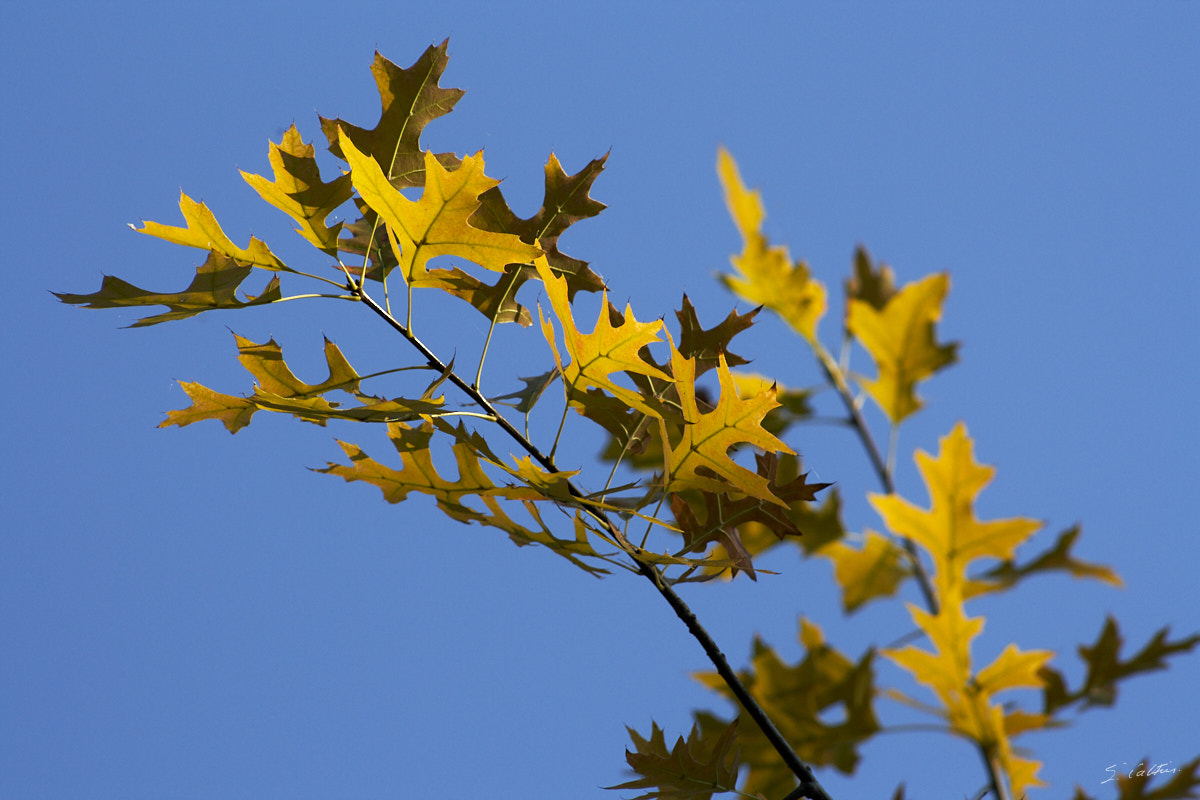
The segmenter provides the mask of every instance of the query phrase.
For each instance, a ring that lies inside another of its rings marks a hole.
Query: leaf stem
[[[697,641],[731,692],[799,782],[798,796],[813,800],[831,800],[808,765],[804,763],[739,678],[716,643],[686,603],[666,581],[658,568],[637,556],[641,549],[631,544],[605,513],[586,502],[586,496],[572,481],[567,481],[568,490],[580,509],[601,525],[609,536],[628,554],[638,572],[652,584]],[[510,423],[477,388],[467,383],[445,364],[404,326],[367,294],[362,286],[353,286],[349,289],[356,293],[363,303],[408,341],[432,367],[442,373],[477,405],[523,449],[551,473],[559,472],[553,461]]]

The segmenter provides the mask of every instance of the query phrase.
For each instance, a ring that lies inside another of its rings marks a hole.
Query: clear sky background
[[[1118,568],[1126,588],[1045,577],[988,603],[982,650],[995,654],[1007,641],[1060,651],[1055,664],[1078,681],[1075,653],[1115,613],[1133,649],[1166,624],[1178,637],[1200,629],[1197,595],[1197,261],[1200,245],[1200,3],[831,4],[654,4],[58,3],[6,4],[1,47],[7,291],[3,292],[3,533],[0,537],[0,797],[9,798],[387,797],[618,798],[598,788],[623,781],[624,725],[683,733],[695,708],[727,709],[687,676],[708,666],[699,648],[644,581],[622,575],[597,582],[544,551],[514,548],[498,531],[452,525],[423,500],[389,507],[375,489],[307,471],[339,457],[336,435],[381,456],[391,448],[375,428],[323,429],[285,418],[260,420],[233,438],[218,424],[156,430],[165,411],[187,405],[177,378],[236,393],[248,390],[228,328],[259,342],[275,335],[303,379],[321,379],[320,334],[333,337],[364,372],[409,356],[363,309],[333,302],[217,314],[144,330],[122,330],[136,315],[65,308],[48,291],[94,292],[104,272],[168,292],[183,288],[203,254],[134,235],[125,224],[148,219],[179,225],[178,189],[205,200],[236,242],[256,234],[287,259],[312,253],[236,174],[268,171],[267,144],[293,122],[320,144],[316,112],[373,126],[379,99],[368,69],[375,49],[404,67],[449,35],[450,65],[442,84],[468,90],[454,113],[426,129],[426,147],[484,154],[517,213],[533,214],[541,199],[542,166],[552,150],[571,173],[611,148],[610,164],[592,193],[611,208],[563,237],[564,251],[587,260],[641,319],[672,315],[685,289],[709,325],[735,305],[713,278],[741,243],[724,207],[713,164],[722,142],[766,201],[768,234],[808,261],[836,300],[822,328],[830,345],[854,246],[861,242],[907,281],[948,269],[953,280],[940,335],[961,342],[961,362],[922,388],[928,404],[902,432],[899,487],[917,503],[927,500],[910,458],[965,419],[981,460],[999,468],[980,505],[981,517],[1031,516],[1048,522],[1034,552],[1073,522],[1084,525],[1079,556]],[[1105,767],[1151,759],[1177,766],[1200,753],[1197,657],[1122,685],[1118,707],[1084,714],[1070,729],[1022,738],[1044,762],[1045,798],[1068,796],[1076,782],[1100,798],[1116,796]],[[735,665],[745,663],[755,632],[795,660],[797,615],[803,612],[851,657],[908,629],[902,606],[886,602],[844,620],[826,564],[782,552],[763,563],[780,575],[684,590]],[[867,744],[859,775],[819,774],[834,797],[885,797],[903,780],[915,798],[972,795],[984,781],[972,748],[939,733],[894,733]],[[791,438],[821,478],[842,485],[851,530],[881,525],[861,494],[876,487],[850,434],[806,427]],[[767,319],[738,348],[789,386],[817,381],[811,359],[779,323]],[[483,332],[461,328],[429,324],[436,342]]]

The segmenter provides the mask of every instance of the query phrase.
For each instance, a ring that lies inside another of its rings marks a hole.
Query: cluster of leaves
[[[445,42],[404,70],[377,54],[372,69],[383,103],[373,129],[321,117],[329,153],[345,165],[330,181],[323,178],[314,147],[293,125],[268,152],[273,178],[242,173],[262,198],[295,220],[297,232],[321,254],[327,274],[287,264],[255,237],[243,249],[230,240],[205,204],[181,196],[182,227],[146,222],[137,231],[207,252],[188,287],[157,294],[108,275],[94,294],[58,294],[62,301],[93,308],[166,306],[134,323],[143,327],[219,309],[243,309],[310,297],[358,302],[413,345],[414,363],[360,375],[335,343],[324,343],[329,377],[313,385],[296,378],[275,341],[260,344],[235,335],[240,360],[256,381],[249,394],[229,395],[195,383],[181,383],[192,405],[169,413],[163,427],[214,419],[236,434],[261,411],[289,414],[320,426],[332,421],[383,424],[396,455],[377,461],[356,444],[339,442],[347,459],[319,471],[378,487],[390,504],[424,493],[451,519],[500,529],[519,545],[539,545],[597,577],[620,568],[649,578],[687,624],[717,668],[698,679],[734,702],[738,715],[698,712],[692,732],[670,749],[656,724],[648,739],[631,730],[633,780],[614,788],[649,790],[640,797],[705,797],[730,790],[761,797],[826,797],[807,765],[855,771],[862,743],[882,730],[874,704],[884,697],[927,710],[984,754],[994,791],[1022,795],[1037,782],[1038,761],[1015,754],[1013,737],[1058,723],[1067,708],[1112,704],[1118,680],[1163,666],[1164,657],[1193,648],[1200,637],[1171,642],[1165,630],[1132,659],[1121,660],[1119,628],[1110,619],[1096,644],[1079,649],[1088,673],[1078,689],[1048,665],[1052,652],[1009,647],[990,664],[976,664],[971,650],[984,620],[967,615],[966,602],[1053,569],[1118,584],[1116,573],[1073,555],[1078,527],[1065,532],[1042,555],[1019,563],[1014,551],[1041,527],[1027,518],[979,521],[973,503],[994,472],[974,461],[972,441],[961,423],[943,438],[939,454],[917,453],[917,466],[929,488],[930,507],[924,510],[895,494],[891,473],[867,426],[854,385],[877,405],[893,429],[921,408],[916,386],[956,360],[955,346],[937,341],[936,327],[950,283],[945,273],[897,287],[891,270],[859,250],[847,289],[842,340],[859,343],[875,363],[875,378],[857,375],[822,346],[817,329],[828,308],[826,287],[764,234],[761,197],[744,186],[731,155],[720,152],[717,170],[744,246],[723,282],[734,294],[760,307],[705,329],[685,295],[675,335],[661,319],[643,321],[609,303],[605,284],[583,261],[561,252],[558,239],[570,226],[604,210],[589,194],[606,156],[569,175],[552,154],[545,167],[545,201],[528,220],[512,212],[497,181],[485,175],[483,156],[424,151],[420,140],[426,124],[451,110],[463,92],[438,86],[447,61]],[[854,661],[830,646],[817,624],[801,619],[802,660],[788,665],[767,642],[755,640],[750,666],[735,674],[671,587],[681,583],[757,574],[754,559],[769,549],[792,545],[831,562],[848,614],[915,582],[926,603],[909,611],[927,645],[868,651]],[[780,317],[810,349],[880,475],[884,493],[869,497],[887,531],[849,534],[841,523],[839,493],[808,479],[784,435],[811,417],[810,394],[737,369],[749,362],[731,351],[733,339],[753,325],[762,307]],[[490,323],[473,380],[428,348],[413,330],[412,313],[419,289],[439,290],[470,305]],[[534,327],[527,284],[541,292],[536,329],[546,344],[546,370],[510,393],[489,397],[479,388],[489,343],[498,324]],[[605,436],[601,480],[558,468],[554,456],[570,418],[592,422]],[[936,705],[875,682],[875,657],[890,658],[934,694]],[[557,434],[547,448],[528,434],[534,413],[558,413]],[[417,377],[411,391],[395,397],[363,386],[398,372]],[[1041,690],[1042,710],[1022,711],[996,696],[1014,689]],[[575,320],[580,293],[599,293],[600,312],[590,331]],[[330,287],[323,293],[283,295],[282,280],[305,279]],[[449,448],[457,474],[447,475],[434,464],[434,447]],[[256,269],[270,274],[257,296],[238,291]],[[352,208],[353,222],[329,222],[343,208]],[[440,266],[445,255],[478,269]],[[393,294],[404,296],[404,315],[393,314]],[[520,427],[499,411],[502,406],[523,417]],[[561,405],[540,402],[561,391]]]

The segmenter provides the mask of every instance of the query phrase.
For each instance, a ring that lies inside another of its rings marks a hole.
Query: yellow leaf
[[[721,493],[733,490],[786,508],[787,504],[771,492],[768,477],[740,466],[728,454],[729,449],[740,444],[750,444],[768,453],[794,453],[787,445],[762,427],[762,422],[767,413],[778,405],[773,387],[769,387],[757,395],[747,399],[740,398],[724,357],[719,357],[718,370],[721,397],[712,412],[700,414],[695,393],[695,359],[684,358],[669,339],[673,378],[681,403],[684,425],[678,442],[673,445],[667,455],[666,492],[677,492],[693,489]],[[665,420],[660,421],[663,442],[669,441]]]
[[[966,570],[969,563],[978,558],[1011,559],[1016,548],[1042,526],[1038,521],[1026,518],[1015,518],[983,522],[975,517],[973,505],[978,494],[993,478],[994,468],[978,464],[974,459],[973,444],[964,425],[960,423],[940,441],[941,450],[936,458],[923,451],[918,451],[916,461],[930,494],[931,506],[929,510],[920,509],[897,495],[870,495],[870,501],[893,533],[916,541],[930,553],[936,566],[936,581],[940,593],[945,594],[950,586],[962,587],[966,580]]]
[[[864,388],[875,400],[893,423],[898,423],[921,407],[922,403],[915,393],[915,385],[956,360],[956,344],[940,345],[936,343],[934,327],[941,315],[941,307],[949,287],[948,274],[935,274],[915,283],[908,284],[889,298],[880,311],[864,300],[850,298],[847,327],[875,360],[878,372],[877,379],[861,381]]]
[[[905,566],[904,553],[892,540],[868,529],[863,539],[862,549],[852,547],[840,539],[829,543],[816,552],[834,562],[836,580],[842,588],[843,606],[847,612],[852,612],[870,600],[879,597],[893,595],[902,581],[909,573]]]
[[[321,181],[313,145],[305,143],[294,124],[284,134],[279,145],[270,142],[269,159],[276,179],[271,181],[262,176],[241,171],[242,176],[265,200],[294,218],[302,227],[295,230],[316,247],[336,257],[341,222],[329,227],[324,222],[334,210],[352,197],[351,179],[345,174],[328,183]]]
[[[901,649],[881,651],[883,655],[910,672],[917,681],[931,689],[941,702],[941,713],[953,731],[977,743],[985,752],[994,756],[1011,782],[1014,796],[1023,796],[1026,788],[1040,784],[1036,777],[1040,762],[1018,758],[1012,752],[1009,736],[1037,726],[1031,715],[1006,717],[1002,704],[993,701],[998,692],[1013,688],[1041,688],[1043,684],[1036,671],[1053,655],[1047,651],[1022,652],[1012,644],[990,665],[976,675],[972,663],[971,642],[983,629],[984,618],[967,618],[960,585],[954,585],[944,595],[939,613],[931,614],[911,604],[907,606],[915,623],[928,637],[933,647],[932,652],[911,645]]]
[[[338,139],[351,169],[351,180],[362,198],[386,224],[399,267],[407,282],[414,287],[437,283],[427,278],[427,262],[438,255],[455,255],[495,272],[503,272],[506,264],[529,262],[541,254],[540,248],[524,243],[517,235],[485,231],[468,223],[468,219],[480,206],[479,196],[499,182],[484,175],[483,155],[467,156],[456,170],[447,171],[430,152],[425,154],[426,183],[420,200],[413,202],[392,186],[375,160],[359,151],[347,135]]]
[[[285,270],[289,269],[269,250],[266,244],[252,236],[246,249],[239,248],[227,237],[211,212],[203,202],[197,202],[181,191],[180,208],[187,224],[185,228],[169,226],[147,220],[140,229],[133,226],[134,230],[178,244],[213,251],[244,264],[272,270]]]
[[[617,314],[608,301],[606,291],[602,297],[600,314],[591,334],[582,333],[576,325],[568,296],[567,280],[554,274],[546,259],[542,257],[534,261],[555,314],[562,325],[565,348],[572,360],[564,366],[558,351],[552,325],[541,317],[542,329],[554,352],[556,363],[562,372],[565,384],[580,393],[591,385],[609,392],[630,407],[659,418],[660,412],[637,392],[617,384],[610,376],[615,372],[632,372],[670,382],[671,377],[639,355],[642,348],[660,341],[658,333],[662,328],[662,321],[637,322],[628,303],[624,315]],[[614,325],[614,317],[620,322]]]
[[[811,277],[807,265],[802,261],[792,263],[786,247],[770,246],[760,227],[765,217],[759,192],[747,190],[742,181],[733,157],[722,147],[718,155],[718,173],[731,214],[744,242],[743,253],[730,259],[738,275],[721,275],[720,279],[731,291],[752,303],[770,308],[777,313],[794,329],[810,341],[815,341],[817,324],[826,311],[826,291],[822,284]]]

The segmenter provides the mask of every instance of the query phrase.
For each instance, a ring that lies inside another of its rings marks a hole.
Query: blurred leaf
[[[1167,665],[1164,659],[1172,655],[1191,651],[1200,641],[1200,634],[1172,642],[1168,639],[1169,628],[1165,627],[1156,632],[1150,641],[1137,653],[1127,660],[1121,660],[1120,653],[1124,642],[1115,619],[1109,615],[1099,636],[1092,646],[1079,645],[1078,652],[1088,671],[1081,688],[1069,690],[1061,673],[1049,667],[1042,671],[1045,682],[1044,707],[1046,713],[1052,713],[1063,707],[1082,701],[1084,709],[1093,706],[1111,706],[1116,700],[1118,682],[1137,674],[1165,669]]]
[[[916,461],[931,498],[931,509],[920,509],[897,495],[870,495],[869,500],[884,520],[889,530],[898,536],[911,539],[927,550],[933,558],[936,568],[936,582],[940,595],[947,594],[950,587],[956,585],[963,594],[968,564],[980,558],[1012,559],[1015,550],[1042,526],[1035,519],[1019,518],[982,522],[975,517],[974,504],[976,497],[993,478],[995,468],[978,464],[974,459],[973,444],[964,424],[958,423],[950,434],[940,439],[940,453],[935,457],[923,451],[917,451]]]
[[[649,792],[637,796],[636,800],[708,800],[715,793],[734,792],[740,766],[736,743],[738,719],[721,729],[702,731],[695,725],[685,741],[681,736],[672,749],[668,750],[663,732],[653,721],[651,735],[648,741],[631,728],[627,728],[636,752],[625,751],[627,763],[639,778],[608,789],[653,789]]]
[[[935,324],[941,316],[941,306],[949,287],[948,274],[934,274],[916,283],[908,284],[888,300],[880,311],[864,300],[849,300],[848,328],[874,359],[878,372],[876,380],[859,381],[895,425],[922,407],[915,392],[915,385],[956,360],[956,344],[940,345],[936,343]]]
[[[801,618],[799,639],[806,655],[794,665],[787,665],[770,646],[756,636],[750,668],[737,674],[803,760],[813,766],[831,766],[848,775],[854,772],[860,759],[858,747],[880,729],[872,707],[874,691],[873,652],[869,651],[856,664],[826,643],[820,627]],[[747,794],[759,793],[772,798],[784,797],[796,786],[796,780],[758,728],[747,728],[739,737],[743,762],[751,768],[741,791]],[[713,671],[694,675],[702,684],[733,700],[722,678]],[[702,730],[711,731],[727,724],[712,714],[700,712],[696,716]],[[839,716],[840,722],[828,721]]]
[[[1070,552],[1081,532],[1080,526],[1075,525],[1061,533],[1053,546],[1027,563],[1018,565],[1013,559],[1007,559],[971,580],[966,593],[967,598],[990,592],[1006,590],[1028,577],[1043,572],[1066,571],[1076,578],[1094,578],[1118,587],[1122,585],[1120,577],[1111,568],[1079,560]]]
[[[826,293],[823,285],[811,277],[807,264],[801,261],[792,263],[786,247],[770,246],[760,227],[765,217],[759,191],[748,191],[740,178],[735,161],[725,149],[721,148],[718,155],[718,172],[730,212],[744,242],[743,253],[730,259],[738,274],[734,275],[720,274],[720,279],[732,292],[756,305],[765,306],[777,313],[794,329],[810,341],[815,341],[817,324],[826,311]]]
[[[841,589],[843,607],[847,613],[853,612],[872,599],[894,595],[902,581],[911,574],[905,554],[892,540],[869,529],[863,536],[863,548],[852,547],[843,540],[833,541],[818,550],[817,554],[828,558],[834,563],[836,579]]]
[[[877,268],[873,265],[869,253],[861,245],[856,248],[854,258],[854,275],[845,284],[847,302],[845,311],[848,315],[850,307],[850,300],[862,301],[878,311],[882,310],[896,293],[893,270],[885,264],[880,263]]]

